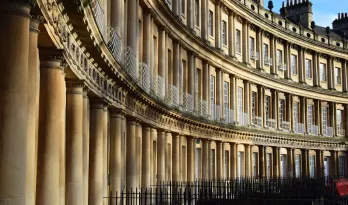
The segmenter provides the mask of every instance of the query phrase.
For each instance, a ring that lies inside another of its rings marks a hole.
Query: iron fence
[[[110,196],[106,197],[111,205],[133,205],[164,204],[206,205],[212,204],[222,205],[257,205],[262,204],[281,205],[299,205],[304,204],[312,205],[316,204],[321,205],[344,205],[348,204],[348,197],[342,197],[338,196],[334,181],[334,178],[277,178],[273,179],[261,178],[240,178],[232,180],[214,180],[210,181],[200,180],[192,182],[171,182],[161,183],[146,189],[126,189],[119,193],[114,193],[110,192]]]

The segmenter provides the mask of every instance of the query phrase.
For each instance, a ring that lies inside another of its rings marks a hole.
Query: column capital
[[[66,93],[69,94],[79,94],[84,95],[84,90],[85,84],[83,80],[67,80],[66,83],[66,89],[67,87]]]
[[[15,15],[19,15],[24,16],[28,18],[30,18],[30,10],[35,4],[35,0],[7,0],[0,2],[0,12],[6,12]]]
[[[125,111],[121,109],[117,108],[111,108],[109,109],[110,113],[110,117],[122,118],[122,117],[126,115]]]
[[[64,67],[68,66],[67,65],[63,54],[64,50],[62,49],[45,48],[41,48],[40,50],[39,48],[40,58],[40,68],[53,69],[59,69],[63,71],[64,71]]]
[[[31,14],[30,27],[30,32],[34,32],[38,34],[40,32],[39,27],[40,24],[45,22],[45,18],[41,15]]]
[[[90,98],[90,101],[91,109],[105,109],[103,108],[107,107],[108,104],[106,100],[101,98]]]

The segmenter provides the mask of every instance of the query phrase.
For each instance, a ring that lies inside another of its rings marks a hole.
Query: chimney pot
[[[347,18],[348,16],[347,12],[346,14],[345,12],[345,18]]]
[[[338,13],[338,19],[340,19],[340,13]]]

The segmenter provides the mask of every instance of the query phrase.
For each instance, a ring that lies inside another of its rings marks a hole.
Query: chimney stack
[[[313,19],[312,4],[309,0],[286,0],[286,2],[283,2],[283,7],[286,7],[287,13],[287,18],[291,21],[297,24],[299,23],[306,28],[309,28]],[[300,22],[297,21],[301,18]]]
[[[338,19],[335,19],[332,24],[333,26],[333,30],[348,33],[348,14],[346,13],[338,13]]]

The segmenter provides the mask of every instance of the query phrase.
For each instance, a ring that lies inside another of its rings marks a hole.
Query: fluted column
[[[165,131],[163,130],[157,130],[157,144],[158,142],[157,149],[157,182],[160,183],[165,181],[165,162],[166,146]]]
[[[112,109],[110,112],[110,172],[110,190],[113,194],[114,196],[115,192],[119,192],[118,193],[121,191],[121,187],[122,169],[124,166],[122,163],[122,154],[121,150],[122,142],[122,119],[123,115],[121,111]]]
[[[201,141],[203,141],[202,158],[202,176],[203,180],[205,180],[209,179],[209,160],[210,156],[209,147],[209,141],[205,139],[203,140]]]
[[[90,111],[89,113],[90,108],[89,103],[89,99],[87,93],[88,89],[86,88],[84,89],[83,102],[83,152],[83,188],[83,205],[88,205],[88,193],[89,173],[89,144],[90,138],[89,134],[90,124]]]
[[[61,164],[62,160],[61,155],[62,149],[65,145],[61,143],[65,142],[65,114],[66,98],[65,75],[59,59],[62,53],[59,51],[44,50],[46,56],[41,56],[40,95],[39,129],[38,142],[38,156],[37,179],[37,189],[36,200],[38,205],[45,204],[52,204],[57,203],[60,199],[60,181],[65,173],[61,173]],[[54,112],[54,117],[51,116]]]
[[[37,155],[37,148],[38,126],[39,102],[40,77],[39,64],[38,37],[39,32],[38,27],[40,22],[33,18],[30,21],[29,48],[28,76],[28,102],[28,110],[27,131],[28,135],[27,140],[27,149],[26,158],[27,162],[26,167],[26,195],[25,205],[35,205],[36,181]]]
[[[180,172],[180,162],[181,164],[180,155],[180,135],[176,133],[177,134],[173,134],[173,139],[172,137],[173,143],[173,152],[172,157],[173,155],[172,162],[173,162],[172,167],[173,167],[172,174],[172,180],[175,181],[181,181]]]
[[[0,189],[0,201],[9,204],[25,204],[26,184],[26,163],[32,163],[32,167],[34,162],[27,162],[27,158],[26,148],[28,137],[35,137],[33,136],[28,136],[27,124],[28,120],[27,115],[28,111],[27,104],[28,90],[27,92],[29,78],[28,73],[29,39],[30,10],[29,5],[16,1],[11,0],[0,3],[0,26],[3,30],[0,34],[0,45],[2,45],[0,51],[1,70],[0,85],[1,94],[0,101],[0,119],[2,119],[0,126],[1,133],[0,134],[1,147],[0,152],[0,174],[1,178]],[[34,182],[32,182],[31,188]]]
[[[84,81],[67,81],[66,114],[66,178],[66,193],[65,204],[83,204],[83,138],[83,92]]]
[[[236,143],[230,143],[230,177],[231,179],[235,179],[237,174],[237,159],[238,161],[237,157],[238,155],[237,151],[237,147]]]
[[[187,137],[187,181],[189,182],[193,182],[195,179],[195,139],[192,137]]]
[[[152,144],[150,133],[150,127],[143,125],[142,128],[142,163],[141,180],[141,187],[144,188],[150,188],[151,184],[151,162],[150,164],[151,156],[151,142]]]
[[[104,112],[105,102],[100,99],[91,99],[90,122],[90,136],[89,173],[89,182],[88,193],[89,191],[88,200],[88,204],[95,204],[99,205],[103,204],[103,179],[103,157],[104,129]]]

